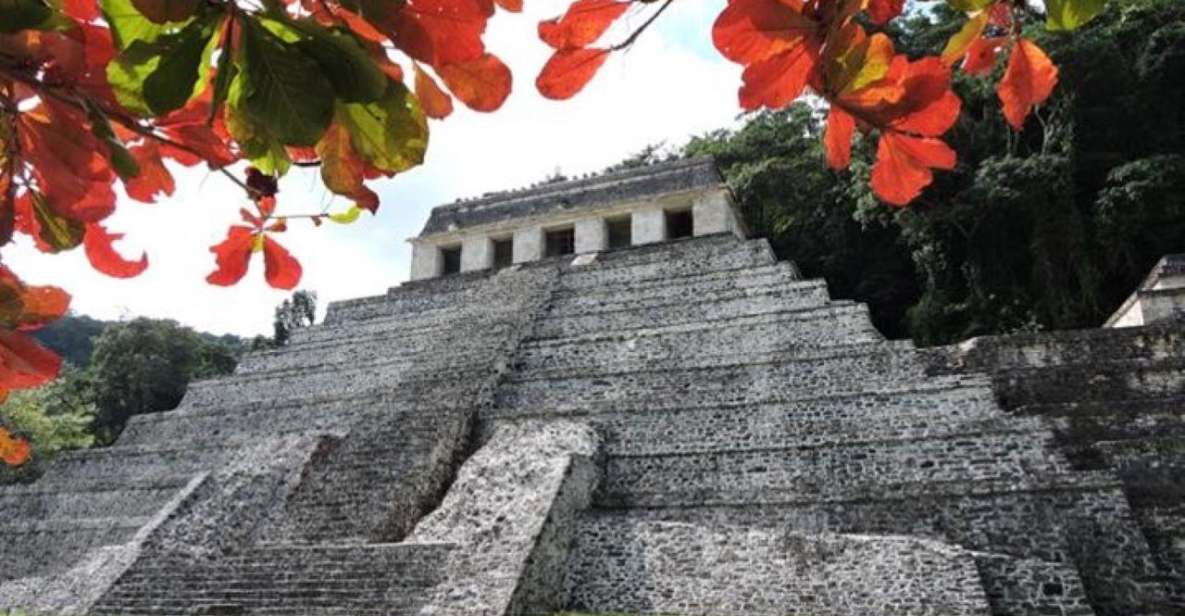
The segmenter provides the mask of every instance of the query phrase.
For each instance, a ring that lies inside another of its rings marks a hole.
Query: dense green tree
[[[94,341],[109,323],[83,315],[67,315],[34,332],[33,336],[43,344],[61,355],[65,361],[76,367],[83,368],[88,364],[94,345]]]
[[[40,476],[48,462],[58,453],[65,450],[89,447],[95,439],[89,430],[95,411],[88,380],[85,374],[75,368],[68,368],[53,382],[39,389],[14,392],[0,407],[0,423],[17,434],[28,439],[32,446],[32,455],[29,461],[18,467],[0,466],[0,484],[31,481]]]
[[[276,307],[273,325],[274,333],[273,342],[276,347],[286,345],[293,331],[311,326],[315,323],[317,307],[317,296],[316,292],[305,290],[299,290]]]
[[[938,174],[935,183],[908,209],[894,209],[877,202],[866,188],[871,151],[858,143],[850,171],[827,171],[819,142],[821,115],[809,105],[748,116],[742,128],[696,138],[683,150],[686,155],[715,154],[755,233],[769,238],[780,256],[797,262],[806,275],[826,277],[834,295],[869,302],[876,323],[888,336],[910,336],[925,344],[947,343],[982,334],[1097,326],[1121,302],[1162,254],[1185,251],[1185,82],[1185,4],[1175,0],[1136,0],[1108,4],[1107,12],[1076,35],[1031,32],[1061,68],[1059,91],[1021,134],[1011,132],[1001,116],[993,82],[957,73],[955,86],[965,110],[949,138],[960,159],[955,171]],[[939,4],[917,13],[897,27],[902,50],[914,56],[937,53],[964,18]]]
[[[170,320],[139,319],[109,326],[97,340],[90,368],[97,412],[94,431],[101,442],[109,442],[115,438],[132,415],[170,410],[179,404],[191,380],[231,373],[238,362],[232,352],[222,345],[208,341],[190,329]]]

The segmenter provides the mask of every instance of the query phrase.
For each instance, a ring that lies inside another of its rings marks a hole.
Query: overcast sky
[[[740,69],[719,57],[710,44],[710,26],[725,0],[701,0],[677,3],[628,52],[615,54],[588,88],[573,100],[552,103],[534,90],[534,79],[550,52],[535,35],[536,22],[562,11],[567,1],[527,0],[524,14],[500,14],[492,20],[486,39],[488,47],[503,58],[515,73],[515,89],[503,108],[492,114],[477,114],[462,108],[449,119],[433,123],[425,165],[374,186],[383,201],[378,215],[349,226],[326,225],[318,229],[298,221],[280,239],[302,262],[305,274],[300,287],[317,291],[322,302],[381,293],[407,278],[411,247],[403,240],[417,234],[433,206],[495,190],[513,189],[535,182],[559,170],[570,176],[599,170],[653,143],[682,144],[690,136],[734,124],[738,110],[736,98]],[[254,262],[248,276],[234,288],[213,287],[203,280],[214,268],[209,246],[221,240],[243,203],[243,196],[224,178],[203,169],[177,172],[178,189],[174,197],[155,204],[123,203],[107,227],[129,236],[117,246],[129,257],[146,250],[152,263],[147,273],[127,281],[110,279],[91,270],[80,250],[57,256],[39,255],[26,240],[5,248],[4,258],[27,282],[62,286],[74,295],[73,310],[105,320],[141,316],[171,318],[205,331],[246,335],[270,332],[273,307],[287,295],[270,289],[263,280],[261,259]],[[281,212],[319,211],[330,199],[312,172],[292,173],[281,182]],[[605,42],[620,41],[621,33],[612,30]],[[634,16],[622,26],[640,23],[642,16]],[[333,209],[344,209],[349,204],[339,199]]]

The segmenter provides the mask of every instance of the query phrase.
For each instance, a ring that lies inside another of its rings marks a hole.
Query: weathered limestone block
[[[522,229],[516,230],[513,235],[512,254],[513,263],[524,263],[541,259],[544,251],[544,236],[542,226],[534,225]]]
[[[602,219],[597,218],[577,221],[574,228],[574,250],[576,254],[583,254],[604,251],[608,246],[608,235],[606,222]]]
[[[488,237],[480,235],[463,238],[461,250],[461,272],[467,272],[485,270],[493,266],[493,241]]]
[[[444,542],[457,544],[447,562],[444,581],[432,592],[428,606],[419,613],[425,616],[502,616],[545,613],[563,608],[562,581],[575,515],[589,504],[598,476],[595,462],[600,440],[588,425],[566,421],[514,423],[501,427],[490,441],[466,462],[440,507],[422,520],[409,537],[410,542]]]
[[[631,232],[632,240],[635,245],[653,244],[666,240],[666,222],[665,215],[661,207],[654,206],[634,211],[631,220]]]
[[[767,528],[724,525],[705,526],[674,522],[651,522],[626,516],[582,515],[567,582],[572,608],[596,612],[615,612],[701,616],[741,613],[756,616],[774,616],[794,612],[835,616],[867,616],[873,614],[908,614],[912,616],[987,616],[992,613],[981,585],[973,554],[954,546],[906,537],[830,534],[802,534]]]
[[[432,243],[412,241],[412,261],[410,273],[411,280],[420,280],[434,278],[440,275],[443,267],[443,262],[440,249]]]

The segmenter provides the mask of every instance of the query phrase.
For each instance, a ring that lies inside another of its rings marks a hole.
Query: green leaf
[[[327,29],[309,20],[291,21],[291,26],[306,37],[297,44],[301,50],[316,60],[323,72],[332,83],[339,97],[348,102],[373,102],[385,94],[387,78],[359,43],[351,35]]]
[[[328,215],[328,218],[334,222],[340,224],[350,224],[358,220],[362,211],[363,210],[356,205],[350,207],[347,211]]]
[[[105,20],[110,27],[115,44],[118,49],[126,49],[136,41],[153,42],[162,35],[178,31],[190,21],[163,23],[155,23],[138,11],[130,0],[101,0],[101,7]]]
[[[283,145],[302,146],[314,146],[325,131],[333,117],[334,101],[333,86],[323,73],[315,60],[301,52],[295,44],[285,42],[253,21],[243,21],[242,52],[240,59],[240,73],[235,80],[241,82],[241,111],[247,115],[255,125],[266,127],[266,131]]]
[[[31,198],[33,213],[39,228],[39,238],[54,252],[58,252],[73,249],[82,243],[85,233],[85,225],[79,222],[59,216],[53,210],[42,194],[37,192],[31,192]]]
[[[233,61],[232,37],[228,37],[226,45],[222,49],[218,61],[211,102],[207,123],[212,124],[220,108],[226,102],[230,86],[239,71]]]
[[[1091,20],[1103,11],[1107,0],[1046,0],[1047,20],[1047,29],[1054,31],[1068,31],[1077,29]]]
[[[37,28],[47,22],[54,12],[41,0],[0,0],[0,34],[11,34],[21,30]]]
[[[947,0],[948,5],[959,11],[968,12],[974,12],[982,10],[993,4],[996,0]]]
[[[340,103],[337,110],[338,121],[349,130],[355,149],[362,158],[378,169],[391,173],[397,173],[422,164],[428,141],[427,121],[416,99],[403,84],[391,81],[382,99],[371,103]]]
[[[109,161],[116,172],[122,179],[127,180],[138,176],[140,172],[139,164],[118,139],[115,134],[106,115],[98,105],[87,98],[84,103],[91,126],[91,133],[107,145]]]
[[[242,72],[236,72],[231,81],[227,95],[226,125],[229,132],[238,144],[245,158],[264,173],[271,175],[284,175],[290,167],[291,162],[284,147],[267,130],[266,126],[256,122],[245,110],[245,81]]]
[[[135,40],[107,66],[107,77],[120,104],[142,115],[151,116],[164,115],[183,106],[207,85],[211,56],[217,42],[222,16],[216,14],[191,22],[178,32],[159,35],[153,41]]]
[[[139,164],[122,143],[115,139],[107,139],[105,142],[109,149],[109,157],[112,167],[122,180],[128,180],[139,176],[140,172],[140,168]]]
[[[164,115],[183,106],[206,86],[210,67],[210,57],[219,31],[220,19],[206,19],[193,22],[176,36],[170,49],[164,52],[157,68],[144,80],[143,87],[144,98],[149,108],[157,115]]]

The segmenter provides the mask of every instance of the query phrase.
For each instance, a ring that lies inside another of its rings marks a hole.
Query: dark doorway
[[[628,247],[632,245],[632,222],[630,217],[624,217],[622,218],[606,220],[608,246],[609,250]]]
[[[694,228],[692,211],[689,209],[684,210],[670,211],[665,212],[667,235],[667,239],[676,239],[692,237]]]
[[[545,257],[551,257],[574,254],[574,228],[565,228],[546,232],[545,238],[546,244]]]
[[[505,268],[513,264],[513,242],[512,238],[506,238],[504,239],[497,239],[493,240],[493,267],[495,270]]]
[[[443,264],[442,275],[458,274],[461,270],[461,246],[455,246],[457,247],[443,248],[441,250]]]

